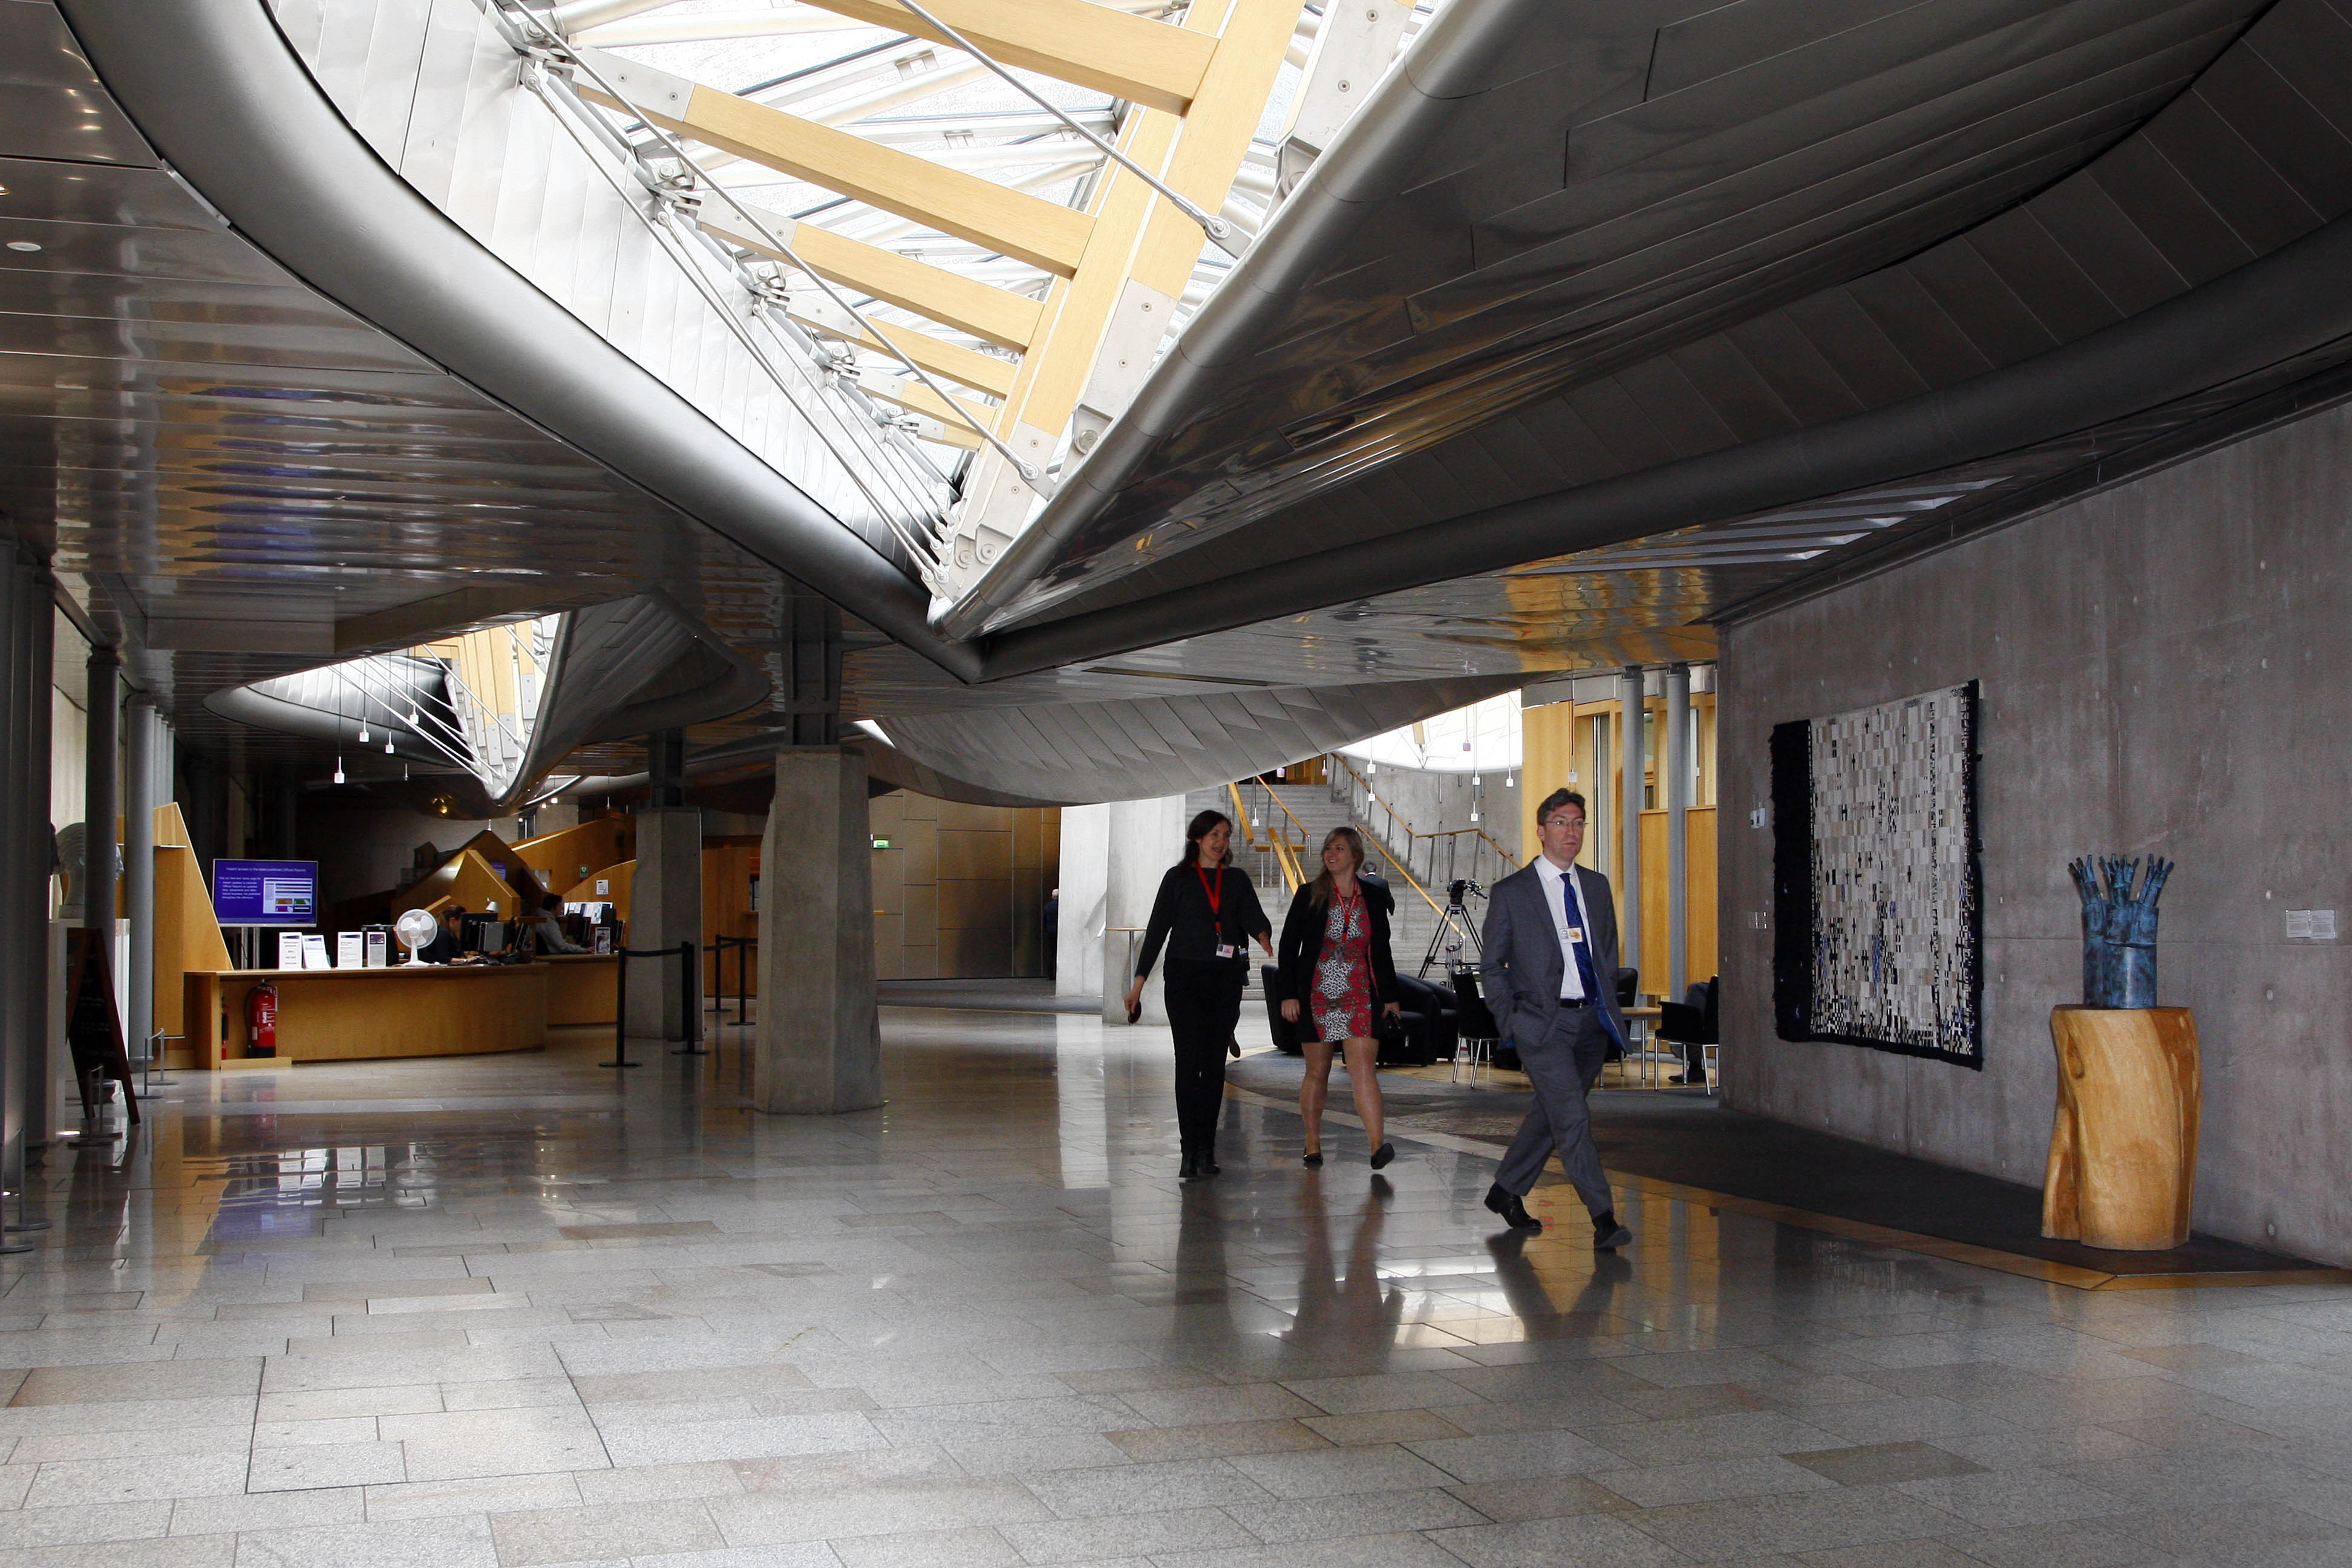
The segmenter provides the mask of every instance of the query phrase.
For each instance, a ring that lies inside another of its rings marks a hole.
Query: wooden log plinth
[[[2187,1008],[2113,1009],[2063,1005],[2053,1009],[2051,1025],[2058,1068],[2057,1104],[2045,1177],[2042,1235],[2113,1250],[2156,1251],[2184,1246],[2189,1236],[2200,1110],[2200,1065],[2193,1014]]]

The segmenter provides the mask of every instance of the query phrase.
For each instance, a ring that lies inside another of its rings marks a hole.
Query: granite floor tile
[[[1229,1515],[1213,1508],[1171,1512],[999,1525],[999,1532],[1030,1565],[1078,1563],[1129,1558],[1159,1562],[1181,1552],[1256,1547],[1262,1544]]]
[[[1157,1554],[1152,1560],[1155,1568],[1459,1568],[1460,1560],[1417,1533],[1394,1534],[1337,1538],[1224,1550]]]
[[[1023,1568],[1024,1560],[999,1532],[986,1526],[843,1538],[831,1542],[831,1551],[845,1568]]]
[[[1135,1512],[1160,1512],[1267,1500],[1274,1493],[1257,1484],[1226,1459],[1204,1459],[1129,1464],[1117,1468],[1034,1475],[1024,1478],[1027,1489],[1058,1516],[1074,1517]]]
[[[501,1568],[487,1519],[475,1515],[454,1518],[353,1523],[244,1531],[237,1534],[236,1568]]]
[[[1608,1471],[1597,1479],[1610,1490],[1643,1508],[1810,1491],[1837,1484],[1820,1474],[1778,1457],[1767,1456]]]
[[[1557,1568],[1561,1563],[1575,1563],[1580,1568],[1669,1568],[1686,1560],[1667,1545],[1633,1529],[1614,1514],[1589,1514],[1506,1524],[1501,1523],[1438,1531],[1429,1538],[1472,1568]]]
[[[1450,1473],[1454,1479],[1471,1483],[1516,1480],[1630,1468],[1635,1461],[1574,1433],[1553,1431],[1418,1441],[1405,1445],[1409,1451]]]
[[[232,1495],[246,1491],[246,1455],[232,1448],[226,1452],[168,1458],[114,1458],[43,1462],[25,1500],[28,1510],[68,1503],[125,1502]]]
[[[1981,1473],[1988,1468],[1940,1447],[1918,1442],[1898,1442],[1786,1454],[1785,1458],[1841,1486],[1876,1485]]]
[[[501,1511],[488,1518],[501,1568],[528,1568],[603,1556],[632,1556],[719,1548],[728,1544],[702,1500],[690,1500],[535,1510]]]
[[[1386,1443],[1358,1447],[1234,1457],[1228,1464],[1275,1497],[1292,1499],[1443,1487],[1457,1478],[1402,1447]]]
[[[371,1441],[358,1444],[320,1445],[252,1450],[246,1479],[238,1489],[255,1492],[355,1487],[406,1480],[409,1475],[404,1446],[394,1442]]]
[[[859,1535],[884,1534],[980,1525],[1007,1530],[1051,1517],[1051,1510],[1024,1487],[1008,1479],[856,1485],[788,1491],[766,1490],[701,1500],[730,1546],[759,1546]]]
[[[884,1009],[887,1110],[826,1120],[747,1116],[731,1054],[616,1086],[587,1037],[524,1057],[309,1065],[299,1072],[186,1076],[129,1166],[51,1165],[39,1195],[59,1229],[0,1273],[0,1568],[1435,1568],[1706,1563],[1745,1568],[2352,1566],[2352,1289],[2082,1292],[1624,1191],[1640,1244],[1598,1263],[1570,1227],[1501,1254],[1481,1204],[1493,1160],[1465,1144],[1412,1142],[1376,1208],[1303,1204],[1292,1112],[1230,1098],[1217,1183],[1176,1185],[1165,1031],[1106,1029],[1089,1017]],[[236,1229],[280,1166],[341,1179],[334,1148],[358,1144],[407,1185],[314,1185],[286,1232]]]
[[[1131,1458],[1139,1461],[1215,1458],[1233,1455],[1318,1448],[1329,1446],[1330,1439],[1312,1428],[1308,1421],[1280,1417],[1268,1420],[1195,1425],[1108,1432],[1101,1436]]]
[[[1631,1510],[1636,1505],[1598,1481],[1579,1476],[1554,1477],[1451,1486],[1445,1490],[1496,1522],[1517,1522],[1591,1512]]]
[[[1289,1542],[1447,1528],[1490,1523],[1490,1517],[1447,1491],[1425,1489],[1364,1492],[1256,1503],[1227,1503],[1223,1510],[1260,1540],[1271,1542]]]

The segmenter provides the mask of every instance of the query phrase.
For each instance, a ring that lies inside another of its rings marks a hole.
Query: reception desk
[[[549,1020],[551,964],[536,963],[512,965],[399,966],[368,969],[194,972],[186,974],[186,1020],[197,1065],[205,1068],[306,1061],[405,1058],[523,1050],[544,1047]],[[247,994],[266,980],[278,988],[277,1050],[274,1058],[251,1058],[246,1024]]]
[[[608,954],[549,954],[536,961],[548,971],[547,1023],[551,1026],[612,1025],[617,1016],[617,958]]]

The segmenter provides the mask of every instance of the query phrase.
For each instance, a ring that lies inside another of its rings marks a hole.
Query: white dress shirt
[[[1560,995],[1563,1000],[1584,1000],[1584,991],[1570,933],[1572,929],[1583,931],[1588,951],[1591,948],[1591,935],[1579,879],[1565,873],[1546,856],[1538,855],[1535,863],[1542,881],[1547,909],[1553,920],[1562,951],[1563,969]]]

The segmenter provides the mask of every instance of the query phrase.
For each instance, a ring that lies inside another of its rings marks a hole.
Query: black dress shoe
[[[1629,1244],[1633,1237],[1631,1229],[1620,1224],[1612,1209],[1593,1216],[1594,1233],[1594,1249],[1605,1251],[1616,1249]]]
[[[1392,1143],[1385,1140],[1370,1156],[1370,1165],[1376,1171],[1383,1168],[1394,1159],[1395,1153]]]
[[[1543,1224],[1528,1211],[1521,1197],[1508,1192],[1497,1184],[1491,1186],[1485,1199],[1486,1206],[1504,1218],[1507,1226],[1516,1230],[1541,1231]]]
[[[1305,1152],[1302,1156],[1302,1164],[1310,1169],[1320,1169],[1324,1163],[1324,1157],[1320,1150]]]
[[[1178,1174],[1180,1180],[1191,1180],[1201,1174],[1199,1158],[1193,1152],[1187,1151],[1182,1155]]]
[[[1215,1162],[1213,1152],[1202,1153],[1196,1157],[1196,1174],[1202,1176],[1213,1176],[1221,1173],[1221,1168]]]

